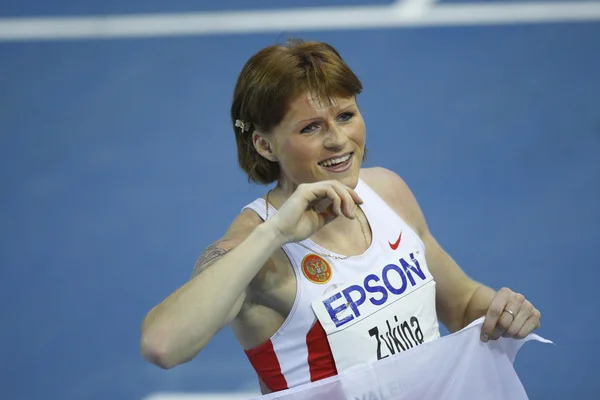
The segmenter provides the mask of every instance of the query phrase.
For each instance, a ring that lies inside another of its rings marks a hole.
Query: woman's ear
[[[276,162],[277,158],[273,151],[272,143],[266,135],[255,130],[252,135],[253,143],[255,148],[258,153],[269,161]]]

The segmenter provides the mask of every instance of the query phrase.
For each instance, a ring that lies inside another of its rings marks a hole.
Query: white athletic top
[[[435,282],[427,266],[424,245],[416,233],[370,188],[361,179],[355,189],[364,202],[361,207],[372,230],[372,243],[365,253],[342,260],[321,256],[316,253],[342,256],[321,247],[308,238],[301,243],[312,251],[293,242],[282,247],[293,267],[297,283],[295,301],[289,315],[279,330],[267,342],[245,352],[260,378],[270,390],[276,392],[337,375],[357,367],[396,355],[440,336],[435,304]],[[265,200],[260,198],[245,207],[253,210],[264,220],[266,215]],[[278,212],[269,204],[269,217]]]
[[[484,343],[479,339],[484,316],[460,331],[412,349],[397,357],[393,357],[322,380],[318,383],[310,383],[290,389],[262,396],[254,400],[309,400],[316,399],[339,400],[355,399],[368,400],[463,400],[468,399],[503,400],[528,400],[526,392],[513,366],[517,354],[523,344],[530,340],[548,343],[553,343],[533,333],[521,340],[502,338]]]

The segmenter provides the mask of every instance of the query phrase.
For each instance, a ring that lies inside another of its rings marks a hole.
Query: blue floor
[[[141,319],[150,308],[186,281],[201,249],[220,236],[239,209],[266,191],[263,187],[249,185],[237,165],[234,138],[228,114],[235,79],[249,55],[279,39],[277,34],[128,40],[0,43],[0,343],[0,397],[12,400],[137,400],[154,391],[223,391],[256,387],[250,366],[228,329],[219,334],[195,361],[166,372],[147,363],[138,355]],[[470,275],[494,287],[508,286],[525,294],[543,313],[541,333],[558,346],[525,345],[515,364],[531,399],[593,399],[600,395],[600,355],[594,335],[600,329],[596,280],[600,278],[597,246],[600,236],[600,23],[567,24],[313,32],[299,36],[333,43],[360,77],[366,88],[359,101],[368,126],[369,165],[381,165],[399,172],[413,189],[438,240]],[[159,2],[102,3],[61,1],[51,7],[32,0],[3,4],[0,14],[10,16],[144,11],[193,10],[193,1],[178,0],[165,10]],[[239,0],[230,0],[201,7],[245,8]],[[265,8],[279,6],[277,1],[260,1]],[[339,0],[331,4],[355,4],[359,1]]]

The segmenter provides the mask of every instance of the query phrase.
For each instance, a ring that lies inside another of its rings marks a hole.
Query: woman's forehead
[[[317,95],[310,93],[306,93],[299,96],[291,102],[288,111],[288,116],[293,117],[298,114],[315,113],[320,113],[339,110],[354,104],[355,100],[353,96],[348,98],[344,97],[331,97],[328,101]]]

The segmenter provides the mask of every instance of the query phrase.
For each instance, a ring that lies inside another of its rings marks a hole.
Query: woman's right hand
[[[356,205],[361,205],[363,201],[354,190],[335,180],[331,180],[299,185],[295,191],[280,208],[277,213],[268,221],[278,232],[285,243],[301,241],[311,236],[324,226],[339,217],[344,216],[351,219],[355,218],[354,210]]]

